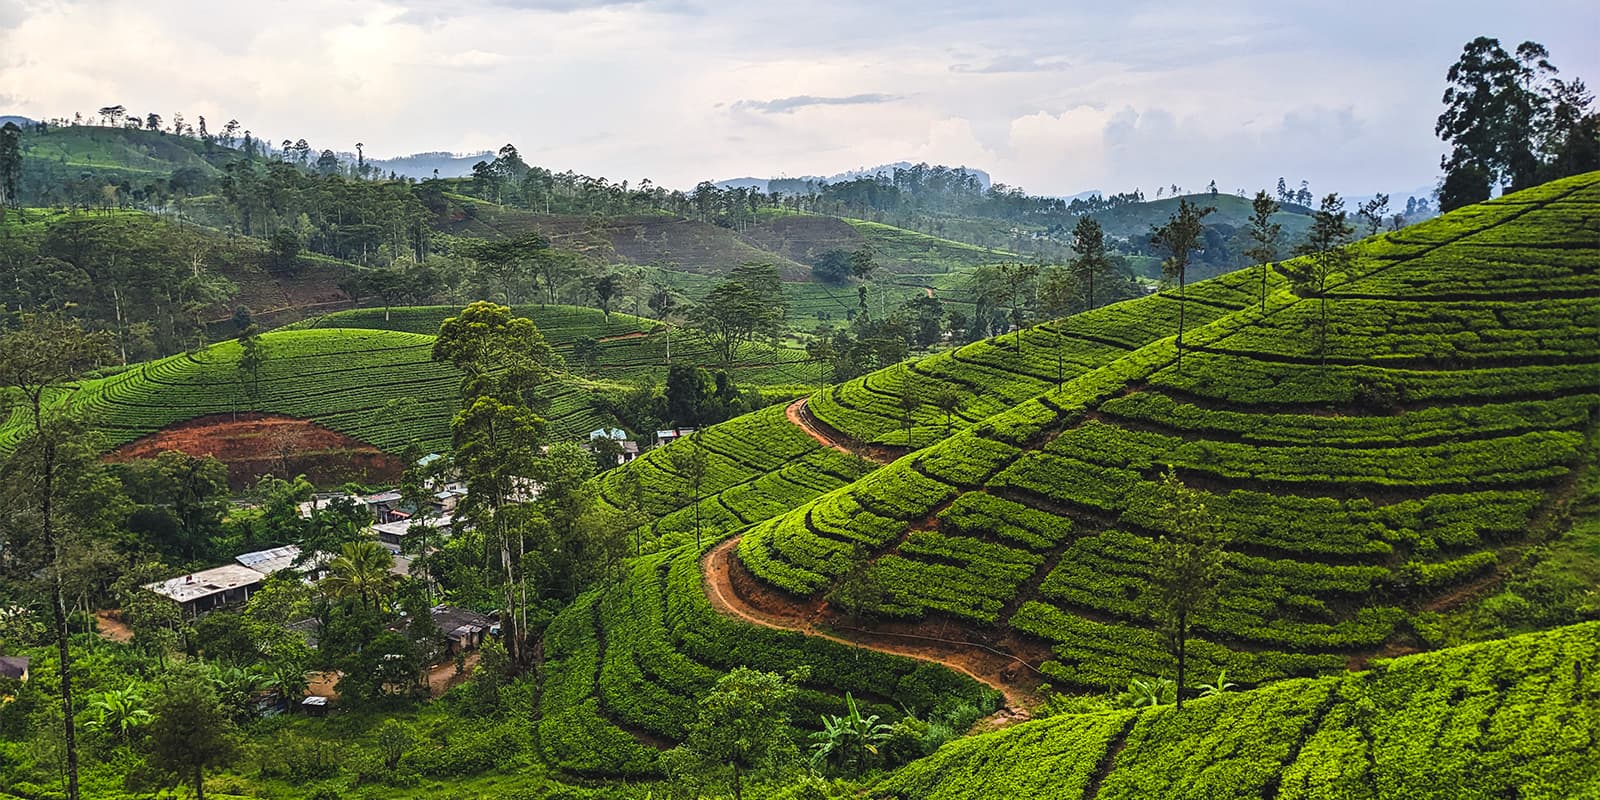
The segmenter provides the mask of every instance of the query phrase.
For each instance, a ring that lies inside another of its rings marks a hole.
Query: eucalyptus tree
[[[1177,340],[1177,370],[1182,373],[1183,338],[1186,322],[1186,276],[1193,252],[1202,245],[1204,233],[1203,218],[1215,211],[1215,207],[1200,207],[1183,198],[1179,204],[1179,209],[1171,215],[1166,223],[1151,230],[1152,244],[1164,251],[1167,257],[1163,260],[1163,273],[1170,280],[1176,280],[1179,291],[1179,314]]]

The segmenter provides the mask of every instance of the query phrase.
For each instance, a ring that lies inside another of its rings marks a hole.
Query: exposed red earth
[[[164,451],[175,450],[195,456],[213,456],[227,465],[230,485],[236,488],[247,486],[264,474],[287,476],[304,474],[316,485],[332,485],[353,480],[368,483],[390,482],[398,478],[404,467],[401,459],[357,439],[306,420],[286,416],[251,412],[205,416],[178,423],[119,447],[107,456],[107,461],[122,462],[155,457]]]

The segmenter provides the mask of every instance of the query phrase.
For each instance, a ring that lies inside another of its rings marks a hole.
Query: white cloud
[[[1257,0],[1219,0],[1203,9],[1155,0],[1128,0],[1115,6],[1047,0],[1003,0],[979,6],[948,0],[894,0],[873,4],[820,0],[804,7],[723,0],[478,0],[284,0],[263,6],[176,0],[0,0],[0,113],[64,117],[110,104],[220,122],[232,117],[273,140],[304,137],[315,146],[347,149],[362,140],[374,157],[438,149],[479,150],[514,141],[528,159],[553,167],[679,186],[730,175],[819,174],[906,158],[983,167],[1001,181],[1046,194],[1167,184],[1265,186],[1281,175],[1351,192],[1427,182],[1440,149],[1431,132],[1444,70],[1467,39],[1484,32],[1547,43],[1563,73],[1600,81],[1600,48],[1592,47],[1592,9],[1577,0],[1554,0],[1531,8],[1429,0],[1405,8],[1359,0],[1333,11]]]

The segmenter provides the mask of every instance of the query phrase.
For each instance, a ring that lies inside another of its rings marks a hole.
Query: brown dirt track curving
[[[733,537],[717,545],[705,555],[701,564],[707,596],[716,610],[756,625],[799,632],[852,646],[937,663],[958,671],[1003,693],[1006,706],[977,725],[986,730],[1029,719],[1028,708],[1041,702],[1036,691],[1043,680],[1028,660],[979,643],[945,638],[926,624],[883,625],[871,630],[847,627],[837,621],[825,602],[792,597],[764,586],[746,571],[734,554],[740,537]],[[1033,653],[1034,658],[1042,658],[1045,653]]]

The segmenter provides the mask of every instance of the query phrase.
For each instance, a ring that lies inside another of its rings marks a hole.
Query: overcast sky
[[[478,151],[514,142],[529,162],[608,177],[686,187],[703,178],[822,174],[898,160],[972,165],[1037,194],[1178,184],[1196,190],[1215,177],[1224,192],[1307,178],[1315,189],[1360,194],[1432,183],[1442,148],[1432,135],[1446,69],[1471,37],[1491,34],[1510,47],[1527,38],[1545,43],[1562,71],[1600,85],[1600,19],[1592,0],[1540,2],[1246,2],[1010,2],[645,0],[259,0],[255,2],[0,0],[0,112],[50,118],[119,103],[138,113],[205,115],[215,131],[230,116],[273,141],[304,137],[314,146],[389,156],[427,150]]]

